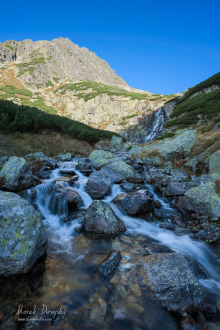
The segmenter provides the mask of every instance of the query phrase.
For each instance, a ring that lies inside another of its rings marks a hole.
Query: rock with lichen
[[[6,192],[0,191],[0,270],[0,276],[6,276],[28,272],[35,263],[39,257],[45,253],[47,245],[47,238],[46,231],[39,213],[25,200],[16,194],[11,192]]]

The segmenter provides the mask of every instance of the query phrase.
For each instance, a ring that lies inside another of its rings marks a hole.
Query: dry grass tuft
[[[21,156],[28,155],[26,154],[40,151],[44,152],[48,156],[54,156],[60,153],[64,153],[69,152],[73,154],[71,155],[80,154],[86,157],[92,152],[93,148],[89,143],[72,138],[69,135],[61,133],[53,132],[29,133],[22,133],[18,132],[10,133],[0,131],[0,157],[7,155],[8,156],[15,156],[13,155]]]
[[[211,154],[220,149],[220,128],[218,129],[214,131],[204,132],[206,133],[198,132],[197,135],[197,141],[191,153],[191,158],[193,158],[198,155],[210,148],[206,155]]]

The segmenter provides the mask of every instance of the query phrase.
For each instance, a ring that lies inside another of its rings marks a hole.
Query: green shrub
[[[131,99],[143,100],[147,98],[149,96],[146,94],[142,94],[130,92],[127,91],[115,86],[115,87],[102,84],[102,83],[93,82],[89,81],[78,82],[80,83],[66,84],[62,86],[61,86],[54,90],[54,93],[58,93],[64,96],[67,91],[72,91],[74,96],[77,96],[78,98],[82,98],[86,101],[90,100],[101,94],[106,94],[110,96],[112,95],[118,96],[122,96],[127,97]],[[92,91],[87,91],[90,90]]]
[[[178,103],[175,107],[173,112],[170,117],[171,118],[177,117],[175,119],[168,121],[165,125],[165,127],[169,127],[175,125],[182,127],[186,127],[192,125],[196,125],[200,119],[204,121],[208,121],[220,113],[220,88],[209,93],[202,94],[191,98],[186,99],[184,102]]]
[[[12,51],[14,51],[14,48],[11,46],[7,44],[5,44],[3,45]]]
[[[129,122],[123,121],[118,123],[120,124],[118,125],[125,125]]]
[[[54,85],[50,79],[46,84],[47,87],[51,87],[49,86],[54,87]]]
[[[138,114],[130,114],[132,115],[123,116],[122,119],[125,119],[123,120],[128,119],[138,116]]]
[[[175,134],[171,132],[169,133],[167,133],[157,138],[157,140],[162,140],[166,138],[171,138],[175,136]]]
[[[205,88],[209,87],[213,85],[220,85],[220,72],[216,74],[196,85],[188,90],[185,94],[182,99],[180,99],[179,103],[183,102],[184,101],[190,97],[193,94]]]
[[[59,82],[59,78],[58,77],[54,77],[53,79],[57,84]]]
[[[69,134],[69,135],[78,139],[85,140],[91,143],[96,142],[102,138],[111,138],[112,136],[117,134],[109,131],[105,131],[98,129],[93,128],[86,125],[82,123],[63,117],[46,113],[38,109],[22,105],[22,106],[12,103],[14,102],[0,100],[0,128],[5,130],[14,131],[26,132],[31,131],[33,132],[46,129]]]

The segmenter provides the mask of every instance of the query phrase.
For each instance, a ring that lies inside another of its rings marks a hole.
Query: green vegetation
[[[29,75],[32,75],[34,71],[34,69],[35,69],[33,65],[45,64],[45,62],[44,57],[41,57],[37,58],[32,58],[31,62],[27,63],[28,62],[24,63],[20,63],[15,65],[19,68],[19,71],[17,75],[18,77],[22,75],[27,72],[28,72]]]
[[[57,84],[59,82],[59,78],[58,77],[54,77],[53,79]]]
[[[216,74],[204,81],[203,81],[200,83],[189,89],[185,94],[182,99],[180,99],[179,103],[183,102],[184,101],[190,97],[193,94],[205,88],[209,87],[213,85],[220,85],[220,72]]]
[[[46,84],[47,87],[51,87],[49,86],[54,87],[54,85],[50,79]]]
[[[14,48],[11,46],[7,44],[5,44],[3,45],[12,51],[14,51]]]
[[[5,94],[0,94],[0,97],[4,96],[2,97],[4,98],[13,97],[18,94],[21,95],[29,97],[33,97],[31,96],[33,95],[31,91],[24,89],[18,89],[14,86],[10,85],[7,85],[3,87],[0,87],[0,90],[5,92]]]
[[[167,133],[157,138],[157,140],[162,140],[166,138],[171,138],[175,136],[175,134],[171,132],[169,133]]]
[[[52,56],[50,56],[46,59],[48,60],[52,60]]]
[[[165,104],[169,103],[170,102],[177,102],[181,99],[179,98],[181,97],[177,96],[165,102]]]
[[[151,101],[154,101],[159,100],[163,98],[163,96],[158,96],[156,97],[148,99]]]
[[[87,141],[91,143],[96,142],[102,138],[111,138],[112,136],[117,134],[109,131],[105,131],[98,129],[92,128],[82,123],[69,119],[65,117],[61,117],[57,115],[53,115],[43,112],[38,109],[25,106],[20,106],[10,101],[6,101],[0,100],[0,128],[5,130],[23,132],[35,132],[46,129],[68,134],[70,136],[78,139]]]
[[[165,127],[168,127],[176,125],[182,127],[186,127],[192,125],[196,125],[200,119],[204,121],[208,121],[216,116],[220,113],[220,88],[209,93],[202,94],[195,97],[186,99],[184,102],[179,102],[175,107],[173,112],[170,117],[173,118],[178,117],[174,119],[169,121],[165,124]]]
[[[152,110],[153,109],[149,108],[145,111],[147,112],[152,111]]]
[[[125,125],[129,122],[123,121],[118,123],[120,124],[118,125]]]
[[[143,94],[128,92],[120,88],[116,87],[109,86],[99,83],[89,81],[85,81],[83,82],[76,83],[70,84],[66,84],[57,88],[54,92],[55,93],[59,93],[63,95],[68,91],[73,91],[73,94],[79,98],[83,98],[86,101],[90,100],[101,94],[106,94],[110,96],[113,95],[118,96],[122,96],[127,97],[132,99],[143,100],[147,98],[148,96],[147,94]],[[75,92],[81,92],[79,93],[74,93]],[[87,90],[89,89],[90,91]]]
[[[10,85],[7,85],[3,87],[0,87],[0,91],[4,91],[4,94],[0,94],[0,99],[6,100],[9,98],[13,98],[14,101],[18,101],[24,105],[27,106],[34,107],[38,107],[42,110],[50,114],[57,114],[57,111],[53,108],[46,105],[43,100],[36,91],[35,96],[36,100],[32,101],[31,102],[29,98],[33,98],[33,94],[31,91],[24,89],[18,89],[14,86]],[[26,97],[27,98],[21,97],[21,96],[21,95]]]
[[[138,116],[138,114],[130,114],[132,115],[123,116],[122,118],[123,120],[132,118]]]

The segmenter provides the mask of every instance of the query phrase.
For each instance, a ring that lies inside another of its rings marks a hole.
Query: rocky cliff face
[[[0,98],[10,100],[17,103],[39,108],[44,111],[52,113],[57,113],[92,126],[98,128],[106,129],[118,132],[131,126],[136,125],[143,119],[150,110],[156,110],[161,108],[169,96],[163,95],[158,95],[134,89],[128,86],[126,82],[111,69],[107,62],[101,59],[94,53],[85,48],[81,48],[68,39],[60,38],[49,41],[38,41],[34,42],[28,39],[21,41],[10,40],[0,44]]]

